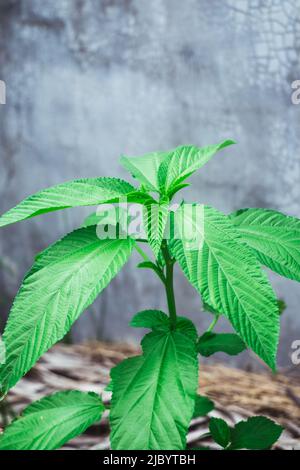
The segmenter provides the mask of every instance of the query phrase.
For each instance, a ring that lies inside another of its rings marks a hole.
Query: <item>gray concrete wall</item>
[[[0,105],[0,211],[6,210],[25,196],[41,188],[73,178],[103,175],[127,177],[118,163],[120,153],[135,154],[169,148],[185,143],[201,145],[218,142],[225,138],[234,138],[239,143],[217,157],[192,178],[193,188],[186,191],[186,198],[211,204],[224,211],[250,206],[270,207],[300,217],[300,107],[291,104],[291,82],[300,78],[300,0],[150,0],[0,0],[0,78],[7,84],[7,105]],[[130,318],[137,310],[149,307],[165,308],[164,295],[154,276],[134,270],[136,256],[74,327],[73,338],[78,341],[96,337],[112,340],[136,340],[127,325]],[[0,252],[11,257],[16,267],[16,275],[1,273],[2,318],[6,315],[8,306],[25,272],[32,263],[34,254],[80,223],[84,210],[71,210],[37,218],[2,230],[0,236]],[[280,364],[289,364],[290,342],[300,337],[300,285],[272,276],[277,295],[285,298],[288,308],[283,317]],[[200,299],[178,272],[176,282],[180,313],[189,315],[202,327],[208,323],[207,315],[200,313]],[[248,362],[250,357],[244,354],[239,361]]]

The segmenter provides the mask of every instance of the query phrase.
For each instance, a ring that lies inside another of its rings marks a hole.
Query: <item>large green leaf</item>
[[[89,393],[78,391],[64,391],[48,396],[30,405],[25,409],[20,417],[16,419],[6,428],[4,433],[0,437],[0,450],[52,450],[60,447],[71,439],[83,432],[96,421],[100,420],[104,409],[101,399],[97,394],[90,392]]]
[[[159,321],[161,313],[155,317],[160,326],[147,335],[142,341],[143,355],[126,360],[113,369],[111,374],[113,394],[112,399],[110,417],[112,450],[180,450],[185,449],[188,426],[193,415],[198,381],[198,364],[196,356],[196,330],[190,321],[182,318],[178,320],[176,330],[170,330],[169,326],[164,326],[164,320]],[[139,325],[149,327],[149,314],[142,313],[145,323],[141,320]]]
[[[197,348],[199,353],[203,356],[208,357],[213,354],[218,352],[222,352],[226,353],[230,355],[236,355],[246,349],[246,345],[240,338],[238,335],[229,333],[220,333],[206,332],[199,338]]]
[[[181,146],[170,152],[164,159],[159,168],[158,175],[159,186],[162,191],[168,194],[173,194],[176,192],[176,188],[180,189],[182,185],[182,182],[208,162],[218,151],[234,143],[232,140],[227,140],[216,145],[212,145],[200,148],[195,146]]]
[[[266,417],[260,416],[249,417],[247,421],[242,421],[236,424],[234,428],[231,432],[231,442],[230,449],[235,450],[240,449],[261,450],[270,448],[279,438],[283,430],[282,427]]]
[[[179,262],[186,276],[202,296],[204,301],[210,305],[217,311],[226,315],[237,332],[249,347],[261,357],[271,368],[275,368],[279,329],[279,320],[278,307],[274,293],[266,276],[253,253],[241,240],[235,228],[227,217],[215,209],[205,206],[200,206],[200,217],[195,217],[193,211],[185,209],[185,203],[176,211],[176,226],[178,230],[177,239],[172,240],[170,245],[173,254]],[[183,231],[182,227],[187,229],[188,237]],[[198,205],[193,205],[192,209],[197,209]],[[190,239],[191,234],[194,238]]]
[[[125,199],[129,202],[140,202],[149,201],[150,197],[144,193],[136,190],[132,185],[125,181],[115,178],[103,177],[105,178],[91,178],[75,180],[57,185],[46,189],[26,198],[15,207],[4,214],[0,217],[0,227],[4,226],[48,212],[55,211],[72,207],[83,206],[96,205],[108,202],[118,202]]]
[[[277,273],[288,278],[295,280],[300,281],[300,220],[283,214],[276,211],[264,209],[244,209],[231,214],[230,217],[243,239],[254,251],[257,257],[261,263]]]
[[[168,219],[168,215],[169,203],[168,199],[165,199],[155,204],[151,203],[144,206],[144,221],[145,229],[148,241],[156,257],[157,257],[160,250],[166,227]]]
[[[3,336],[6,348],[6,362],[0,369],[0,382],[4,393],[10,388],[26,373],[43,353],[64,336],[81,312],[91,304],[99,293],[104,289],[118,272],[127,260],[135,243],[131,239],[119,240],[98,240],[94,226],[77,230],[51,246],[38,256],[31,270],[27,275],[14,302]]]

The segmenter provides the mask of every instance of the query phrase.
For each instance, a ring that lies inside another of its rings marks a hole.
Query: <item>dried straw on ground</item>
[[[251,415],[262,414],[274,419],[283,425],[285,430],[279,442],[275,447],[281,449],[300,449],[300,376],[295,375],[292,371],[286,371],[275,376],[268,373],[257,373],[247,372],[221,365],[202,365],[200,373],[200,386],[201,394],[205,394],[215,402],[216,408],[210,415],[224,418],[230,425]],[[94,391],[102,394],[109,381],[109,370],[120,361],[129,356],[137,353],[136,349],[125,345],[115,345],[100,343],[94,343],[88,345],[74,346],[58,345],[48,352],[24,379],[9,393],[4,410],[2,410],[2,427],[6,412],[19,413],[27,404],[53,392],[69,389],[77,389],[85,391]],[[75,439],[66,445],[66,449],[109,449],[109,428],[106,414],[102,421],[88,430],[85,434]],[[207,445],[213,447],[209,440],[200,438],[208,429],[208,418],[199,418],[192,421],[188,437],[188,446]],[[109,394],[104,392],[104,399],[109,401]]]

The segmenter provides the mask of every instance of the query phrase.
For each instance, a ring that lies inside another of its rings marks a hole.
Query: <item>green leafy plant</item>
[[[242,421],[236,424],[233,428],[229,427],[223,419],[211,417],[209,427],[210,434],[216,443],[224,449],[231,450],[247,449],[250,450],[260,450],[269,449],[279,438],[282,432],[282,427],[265,417],[261,416],[249,417],[247,421]]]
[[[161,281],[166,293],[168,314],[158,310],[141,311],[133,317],[130,326],[152,330],[142,339],[142,355],[127,359],[112,369],[109,389],[112,393],[109,411],[112,449],[159,449],[180,450],[186,448],[186,438],[191,418],[208,414],[214,407],[212,400],[198,394],[198,355],[207,357],[217,352],[235,355],[250,347],[274,372],[276,367],[276,354],[279,335],[280,311],[284,306],[277,299],[262,266],[266,266],[277,273],[294,280],[300,281],[300,220],[267,209],[245,209],[228,215],[203,204],[182,202],[176,207],[172,202],[174,195],[187,186],[186,179],[233,141],[225,141],[218,145],[205,147],[183,146],[167,152],[158,152],[139,157],[122,157],[121,163],[140,183],[139,188],[117,178],[80,179],[55,186],[34,194],[0,217],[1,227],[48,212],[79,206],[105,205],[105,211],[92,213],[79,228],[55,243],[37,256],[16,297],[3,336],[7,358],[0,368],[1,393],[3,398],[49,348],[64,337],[74,322],[119,272],[135,249],[143,258],[138,268],[151,270]],[[99,395],[77,391],[67,391],[46,397],[30,406],[8,426],[0,437],[0,449],[56,449],[100,418],[105,408]],[[223,449],[268,448],[280,437],[281,427],[264,417],[254,417],[231,428],[223,420],[212,418],[210,422],[210,435]],[[177,314],[173,282],[174,267],[176,262],[203,300],[204,308],[214,316],[210,327],[200,335],[191,321]],[[222,314],[233,326],[235,333],[215,333],[213,329]],[[136,204],[142,217],[138,231],[135,214],[131,210]],[[148,243],[154,255],[147,255],[142,246]]]

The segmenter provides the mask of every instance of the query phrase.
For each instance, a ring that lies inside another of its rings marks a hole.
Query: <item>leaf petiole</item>
[[[213,321],[211,323],[206,331],[207,332],[211,332],[213,330],[217,323],[220,317],[220,314],[215,314],[214,317]]]
[[[135,246],[136,251],[139,253],[144,260],[144,261],[151,262],[152,262],[151,260],[141,247],[136,243]]]

